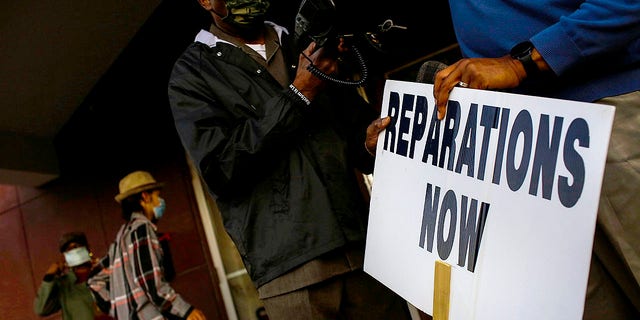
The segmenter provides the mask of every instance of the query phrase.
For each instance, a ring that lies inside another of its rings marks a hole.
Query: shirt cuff
[[[43,281],[48,282],[50,282],[54,280],[55,279],[55,275],[49,274],[45,274],[44,278],[43,276]]]
[[[311,103],[311,101],[301,92],[292,84],[290,84],[289,87],[291,93],[293,93],[289,95],[295,99],[295,100],[304,104],[308,107]]]
[[[175,300],[170,303],[172,303],[172,307],[171,308],[170,313],[176,315],[180,317],[186,318],[193,308],[190,304],[183,299],[180,295],[176,295],[176,296]]]

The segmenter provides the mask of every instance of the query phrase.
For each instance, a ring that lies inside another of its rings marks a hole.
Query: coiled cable
[[[311,73],[320,78],[326,80],[333,82],[340,85],[349,86],[354,86],[358,87],[364,85],[368,79],[368,69],[365,62],[364,58],[356,46],[352,46],[351,50],[355,57],[356,61],[360,67],[360,72],[361,78],[358,80],[348,80],[338,79],[334,77],[323,72],[316,67],[312,64],[306,67]]]

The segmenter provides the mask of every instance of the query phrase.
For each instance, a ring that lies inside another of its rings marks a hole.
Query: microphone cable
[[[363,56],[359,50],[356,46],[352,46],[351,49],[355,57],[356,61],[360,67],[360,72],[361,78],[355,81],[349,80],[338,79],[332,76],[325,73],[314,66],[309,57],[305,56],[311,63],[307,68],[312,74],[324,80],[327,80],[335,83],[339,85],[348,86],[354,86],[358,87],[364,85],[368,79],[368,69],[365,61]]]

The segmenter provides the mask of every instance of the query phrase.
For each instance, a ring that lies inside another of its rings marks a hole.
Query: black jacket
[[[310,106],[305,105],[289,88],[284,88],[259,64],[237,47],[214,36],[206,31],[201,31],[195,43],[189,46],[176,62],[169,81],[169,98],[177,130],[182,142],[214,197],[222,215],[225,228],[236,245],[250,275],[257,287],[318,256],[351,242],[364,241],[367,224],[368,206],[363,197],[356,179],[356,169],[364,173],[371,173],[374,159],[363,149],[367,125],[379,115],[359,96],[354,88],[330,88],[331,94],[317,96]],[[288,56],[293,79],[298,54]],[[288,49],[285,29],[281,28],[281,40]]]

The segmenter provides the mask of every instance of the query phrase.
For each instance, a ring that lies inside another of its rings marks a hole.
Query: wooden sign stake
[[[433,320],[448,320],[449,318],[450,285],[451,273],[451,265],[441,261],[435,261],[434,284],[433,313]]]

